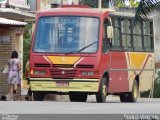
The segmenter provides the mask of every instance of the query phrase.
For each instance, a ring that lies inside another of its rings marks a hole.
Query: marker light
[[[86,75],[90,76],[93,76],[94,74],[94,72],[92,71],[88,71],[90,72],[82,72],[83,77],[84,76],[88,76]]]
[[[30,74],[33,75],[33,70],[32,71],[31,69]]]
[[[46,71],[44,70],[34,70],[34,75],[46,75]]]

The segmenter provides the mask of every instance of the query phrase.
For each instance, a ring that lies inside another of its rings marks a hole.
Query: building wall
[[[155,49],[154,47],[155,53],[155,59],[156,67],[160,69],[160,36],[159,32],[160,24],[160,8],[155,8],[157,9],[153,10],[152,14],[153,18],[153,22],[154,36],[153,35],[154,39],[154,45]]]
[[[0,38],[1,40],[1,36],[10,36],[10,42],[8,43],[4,43],[0,42],[0,69],[2,72],[2,70],[7,63],[10,58],[12,50],[14,50],[18,51],[19,55],[22,52],[21,47],[19,43],[19,39],[20,41],[19,36],[22,34],[16,34],[18,28],[16,27],[11,27],[7,26],[9,27],[0,26]],[[5,74],[1,72],[0,71],[0,95],[5,94],[9,93],[8,92],[8,88],[9,88],[7,81],[7,74]]]
[[[36,11],[37,9],[36,4],[36,0],[31,0],[31,11]]]
[[[49,9],[51,8],[51,3],[65,4],[71,4],[73,1],[74,4],[78,4],[79,2],[79,0],[37,0],[37,6],[36,4],[37,8],[37,12],[38,10]]]

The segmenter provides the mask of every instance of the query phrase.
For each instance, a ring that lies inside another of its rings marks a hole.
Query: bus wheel
[[[34,101],[43,101],[44,99],[45,94],[43,92],[35,91],[34,90],[33,95]]]
[[[101,80],[100,87],[98,93],[96,95],[96,99],[98,103],[104,103],[106,101],[107,91],[107,82],[105,77],[104,76]]]
[[[75,92],[70,92],[69,95],[70,101],[73,102],[86,102],[87,98],[87,93]]]
[[[122,93],[124,94],[120,94],[120,101],[123,102],[127,102],[128,98],[128,94],[126,94]]]
[[[123,102],[136,102],[138,95],[138,91],[139,91],[137,82],[138,81],[134,80],[132,88],[132,91],[128,93],[120,94],[120,101]]]
[[[129,99],[128,97],[130,103],[131,102],[136,102],[137,100],[138,94],[139,92],[137,91],[139,91],[137,82],[138,81],[134,80],[132,88],[132,90],[128,95]]]

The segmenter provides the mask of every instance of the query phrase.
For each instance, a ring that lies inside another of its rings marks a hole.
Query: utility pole
[[[102,0],[98,0],[98,8],[101,9],[102,7]]]
[[[63,5],[63,0],[60,0],[60,5]]]

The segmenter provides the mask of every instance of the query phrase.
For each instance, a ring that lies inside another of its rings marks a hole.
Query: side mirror
[[[37,20],[33,19],[32,23],[32,27],[31,34],[32,32],[31,36],[33,34],[36,21]]]
[[[36,20],[34,19],[33,18],[32,23],[35,23]]]
[[[107,38],[113,38],[113,26],[107,26]]]

